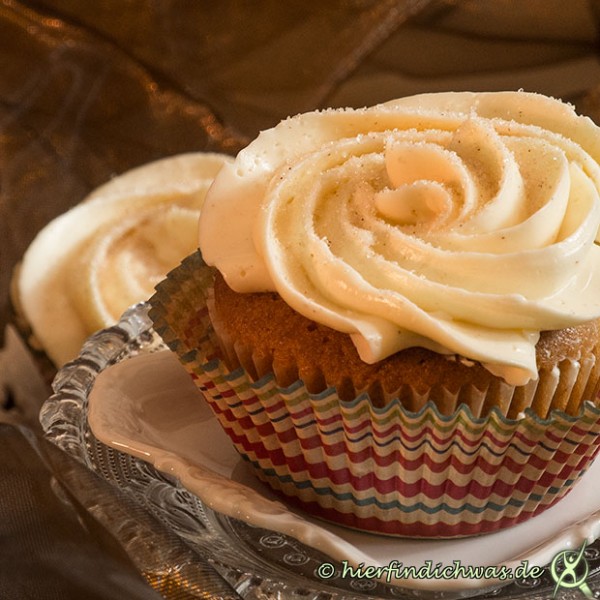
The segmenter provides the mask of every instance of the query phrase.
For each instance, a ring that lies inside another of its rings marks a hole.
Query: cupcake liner
[[[489,532],[517,524],[547,509],[563,497],[586,470],[600,448],[600,410],[591,402],[585,402],[576,417],[557,410],[542,420],[526,403],[552,406],[559,400],[567,408],[566,398],[595,389],[598,369],[595,360],[571,361],[542,374],[537,384],[516,388],[502,384],[489,389],[431,390],[426,396],[406,387],[382,408],[375,408],[366,392],[349,401],[340,401],[336,388],[311,394],[311,384],[317,385],[319,374],[306,374],[285,386],[269,371],[269,357],[254,357],[250,349],[238,348],[229,340],[216,337],[209,313],[213,273],[197,253],[189,257],[160,284],[151,302],[150,314],[157,332],[178,356],[211,407],[225,432],[262,481],[310,514],[353,528],[391,535],[418,537],[455,537]],[[518,401],[525,411],[520,419],[509,419],[497,408],[485,411],[491,401],[503,407]],[[442,394],[448,415],[438,409]],[[226,366],[226,362],[241,365],[232,369]]]

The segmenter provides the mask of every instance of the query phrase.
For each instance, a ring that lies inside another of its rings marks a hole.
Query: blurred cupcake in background
[[[18,327],[27,339],[30,348],[37,349],[40,359],[49,358],[51,364],[45,368],[50,373],[77,356],[85,339],[95,331],[115,324],[127,308],[150,297],[159,281],[197,246],[197,223],[206,192],[220,168],[232,159],[223,154],[198,152],[174,156],[150,163],[124,173],[92,192],[84,201],[51,222],[39,233],[26,252],[13,278],[12,297]]]

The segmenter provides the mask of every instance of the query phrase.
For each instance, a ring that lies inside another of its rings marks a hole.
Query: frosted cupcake
[[[187,366],[237,448],[264,481],[310,513],[352,527],[394,535],[446,537],[482,533],[516,524],[545,510],[569,491],[598,452],[600,412],[596,405],[599,381],[600,252],[594,242],[600,225],[600,129],[565,104],[542,96],[520,92],[491,94],[433,94],[404,99],[361,110],[332,110],[296,116],[263,133],[220,172],[207,196],[200,223],[200,250],[160,285],[152,301],[155,326]]]
[[[16,324],[51,380],[59,367],[77,356],[85,339],[100,329],[114,325],[130,305],[147,300],[160,280],[196,247],[198,219],[205,194],[221,166],[232,159],[224,154],[199,152],[172,156],[143,165],[117,176],[88,195],[85,200],[52,221],[38,234],[26,252],[13,278],[12,297]]]

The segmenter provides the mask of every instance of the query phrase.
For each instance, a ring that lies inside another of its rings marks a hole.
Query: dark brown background
[[[593,2],[586,0],[431,0],[262,0],[254,3],[235,0],[93,0],[0,0],[0,337],[7,314],[8,285],[13,267],[39,229],[111,176],[153,159],[190,150],[222,150],[233,154],[260,130],[288,115],[325,106],[364,105],[415,92],[454,89],[531,89],[579,101],[600,81],[596,52],[598,43]]]

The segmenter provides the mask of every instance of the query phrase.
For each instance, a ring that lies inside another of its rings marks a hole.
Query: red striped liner
[[[540,514],[558,502],[562,497],[552,498],[547,504],[539,505],[533,510],[520,512],[518,516],[508,517],[501,517],[495,520],[482,520],[476,523],[469,523],[462,521],[450,524],[426,523],[419,521],[411,523],[392,521],[384,521],[374,517],[358,517],[352,514],[339,512],[334,508],[324,507],[314,502],[300,502],[298,499],[283,495],[282,499],[298,509],[305,511],[315,517],[354,529],[382,534],[388,536],[395,536],[417,538],[454,538],[481,535],[491,533],[517,525],[530,519]]]
[[[372,474],[357,476],[350,467],[334,469],[331,462],[308,463],[302,454],[291,456],[284,453],[281,448],[270,450],[260,441],[252,444],[246,437],[237,435],[228,428],[227,433],[242,454],[256,461],[267,459],[273,468],[284,465],[287,475],[301,474],[313,479],[328,478],[334,486],[349,483],[355,491],[363,491],[370,488],[374,491],[384,494],[401,487],[404,495],[409,498],[414,497],[426,489],[426,495],[430,498],[439,498],[444,492],[457,500],[465,496],[466,486],[458,486],[450,480],[438,486],[429,484],[427,478],[408,484],[403,477],[407,471],[422,471],[424,466],[431,473],[434,467],[438,468],[437,472],[442,473],[452,470],[461,474],[467,474],[479,471],[484,474],[495,475],[501,470],[519,475],[517,483],[508,483],[496,478],[486,485],[469,479],[470,493],[475,489],[487,490],[487,495],[504,488],[507,498],[516,491],[529,492],[537,485],[552,486],[556,479],[568,480],[576,475],[590,461],[589,453],[577,452],[580,459],[576,464],[562,464],[561,460],[541,463],[532,472],[540,473],[540,478],[529,479],[522,474],[522,465],[516,464],[509,459],[503,462],[499,468],[492,466],[483,458],[479,457],[475,464],[467,468],[462,464],[451,464],[451,459],[447,459],[442,463],[435,463],[430,456],[425,456],[421,463],[413,463],[410,467],[400,457],[398,463],[399,473],[394,477],[383,480],[374,478]],[[355,465],[361,465],[365,457],[357,454],[351,462]],[[563,465],[557,474],[548,470],[552,465]],[[481,493],[477,498],[482,499]]]
[[[418,413],[411,413],[392,401],[383,412],[373,408],[366,396],[344,405],[333,391],[312,397],[300,381],[286,389],[279,389],[272,377],[253,383],[245,372],[229,373],[224,365],[215,358],[217,351],[203,297],[211,281],[210,271],[195,254],[161,284],[151,302],[155,329],[174,350],[213,409],[223,429],[242,456],[248,460],[259,477],[290,502],[319,517],[354,528],[385,534],[415,537],[454,537],[492,532],[525,521],[557,503],[576,483],[600,449],[600,408],[587,402],[577,419],[558,412],[543,422],[530,413],[518,421],[509,421],[494,411],[485,419],[475,419],[461,406],[449,417],[440,415],[432,401]],[[580,369],[582,378],[597,369]],[[576,387],[584,389],[587,381],[578,380]]]

